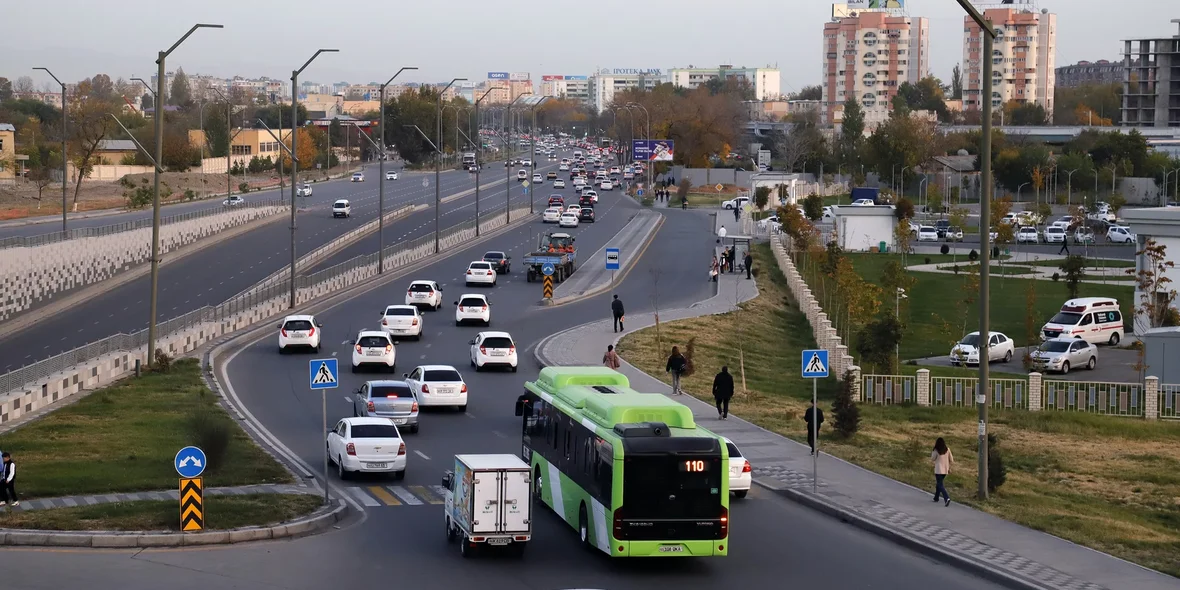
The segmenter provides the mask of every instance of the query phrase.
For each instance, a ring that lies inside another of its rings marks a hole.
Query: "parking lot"
[[[1081,369],[1076,369],[1065,375],[1054,373],[1044,373],[1044,379],[1052,379],[1078,381],[1128,382],[1139,382],[1139,373],[1133,367],[1138,361],[1138,351],[1121,348],[1112,348],[1108,346],[1099,346],[1097,367],[1092,371]],[[994,362],[990,365],[991,373],[1001,373],[1027,375],[1020,360],[1024,353],[1024,347],[1017,347],[1016,356],[1010,363]],[[949,355],[917,359],[917,365],[932,367],[951,367]],[[1150,367],[1147,373],[1151,373]]]

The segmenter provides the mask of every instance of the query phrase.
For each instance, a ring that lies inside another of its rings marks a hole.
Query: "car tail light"
[[[418,412],[419,410],[419,403],[416,401],[412,403],[411,411],[414,412]]]
[[[424,393],[429,393],[429,391],[428,384],[423,384],[421,388],[421,392]]]
[[[750,473],[752,472],[752,468],[749,462],[747,461],[743,464],[742,473]]]
[[[406,448],[404,442],[399,444],[398,456],[402,456],[406,454]]]
[[[488,308],[486,304],[482,306],[482,311],[487,311]]]
[[[509,351],[510,354],[514,354],[516,353],[514,344],[513,346],[510,346]]]
[[[416,326],[419,324],[419,320],[416,318],[412,320],[412,326]]]
[[[387,319],[383,319],[382,321],[382,325],[384,326],[388,326],[388,322]]]
[[[464,383],[461,388],[461,393],[467,393],[468,389],[465,383]]]
[[[720,519],[721,537],[725,539],[728,535],[728,508],[722,506]]]
[[[361,345],[357,344],[355,347],[355,349],[358,354],[362,352],[362,348]]]
[[[281,331],[282,337],[287,337],[287,332],[285,328],[281,329]]]
[[[346,446],[346,453],[350,456],[356,456],[355,446],[354,443],[348,443]]]
[[[407,296],[412,296],[413,292],[412,290],[407,290]]]
[[[367,404],[367,411],[371,412],[375,411],[375,403],[372,401],[368,401]]]
[[[487,354],[486,348],[483,346],[482,345],[479,349],[480,353],[481,354],[486,356]]]
[[[315,328],[313,325],[308,332],[308,337],[310,337],[314,336],[315,332]]]
[[[466,273],[466,274],[470,275],[473,274],[472,270],[470,269],[468,269]]]
[[[393,345],[391,344],[387,344],[386,348],[385,346],[385,350],[386,354],[388,354],[392,351],[393,347]]]

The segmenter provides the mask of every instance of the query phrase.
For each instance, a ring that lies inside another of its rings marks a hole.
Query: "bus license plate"
[[[498,546],[502,546],[510,544],[510,539],[506,538],[489,538],[487,542],[489,545]]]
[[[680,553],[684,552],[684,545],[661,545],[658,550],[661,553]]]

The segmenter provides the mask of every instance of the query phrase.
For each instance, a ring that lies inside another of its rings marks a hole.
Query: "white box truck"
[[[465,454],[455,456],[454,470],[445,472],[442,482],[445,492],[444,516],[447,541],[459,540],[462,557],[471,557],[481,545],[504,547],[518,556],[522,555],[531,535],[531,473],[529,465],[516,456],[508,454]]]

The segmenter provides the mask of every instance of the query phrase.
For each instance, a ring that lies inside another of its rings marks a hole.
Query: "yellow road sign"
[[[182,531],[199,531],[203,529],[203,484],[201,478],[181,478],[180,483],[180,514]]]
[[[544,276],[543,289],[543,297],[547,299],[551,299],[553,295],[553,281],[552,276]]]

